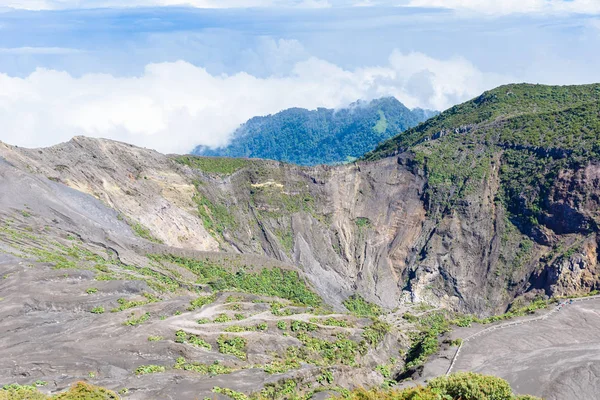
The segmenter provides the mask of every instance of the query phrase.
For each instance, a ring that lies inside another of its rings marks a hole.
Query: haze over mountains
[[[410,110],[392,96],[366,102],[358,101],[345,108],[337,110],[322,108],[311,110],[300,108],[291,108],[272,115],[252,118],[236,130],[228,146],[214,149],[204,146],[198,146],[191,153],[196,155],[257,158],[288,162],[300,165],[339,164],[355,160],[374,148],[378,143],[420,123],[437,114],[437,112],[418,108]]]

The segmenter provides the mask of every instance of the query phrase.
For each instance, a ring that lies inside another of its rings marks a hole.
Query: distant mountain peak
[[[345,108],[335,109],[319,108],[312,110],[301,108],[290,108],[271,115],[254,117],[243,124],[235,131],[231,143],[227,146],[215,149],[204,146],[197,146],[192,153],[196,155],[258,158],[282,161],[303,165],[330,164],[339,164],[354,160],[374,149],[377,144],[419,124],[432,116],[437,115],[435,111],[418,109],[410,110],[394,97],[383,97],[378,99],[368,100],[357,100]]]

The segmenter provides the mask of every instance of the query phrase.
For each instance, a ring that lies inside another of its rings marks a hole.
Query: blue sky
[[[186,152],[199,143],[212,146],[227,144],[232,130],[252,116],[273,113],[288,107],[341,107],[355,100],[394,95],[410,107],[444,109],[503,83],[524,82],[555,84],[572,84],[600,82],[600,2],[592,0],[379,0],[190,0],[184,3],[177,0],[0,0],[0,140],[30,148],[55,144],[80,134],[121,140],[167,152]]]

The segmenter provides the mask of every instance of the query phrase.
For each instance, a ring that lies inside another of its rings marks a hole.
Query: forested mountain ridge
[[[438,113],[430,110],[416,109],[410,110],[392,96],[367,102],[359,101],[339,110],[320,108],[313,110],[298,108],[291,108],[272,115],[252,118],[236,130],[229,146],[213,149],[202,146],[196,147],[192,153],[196,155],[259,158],[288,162],[300,165],[337,164],[351,161],[372,150],[378,143],[422,122]]]

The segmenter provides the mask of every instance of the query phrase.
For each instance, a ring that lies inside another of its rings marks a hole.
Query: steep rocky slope
[[[58,392],[81,380],[107,387],[130,399],[187,399],[216,396],[215,386],[248,393],[266,390],[270,398],[280,398],[291,384],[297,392],[327,390],[336,386],[379,385],[385,378],[374,369],[408,345],[404,334],[395,328],[362,314],[336,314],[320,299],[295,266],[257,255],[205,252],[162,245],[137,223],[91,196],[0,160],[0,361],[0,384],[37,384],[43,392]],[[106,201],[121,205],[120,191],[107,191]],[[153,230],[169,241],[172,228],[166,225]],[[167,206],[164,216],[180,214]],[[105,142],[88,141],[101,146],[111,146]],[[139,205],[129,210],[147,212]],[[375,318],[379,313],[376,308],[369,308]],[[355,304],[371,307],[358,299]]]
[[[371,161],[336,167],[303,167],[262,160],[201,158],[190,156],[168,156],[116,142],[78,137],[70,142],[47,149],[29,150],[2,145],[0,155],[16,166],[90,194],[117,210],[132,226],[144,230],[166,245],[187,249],[263,255],[301,268],[322,297],[339,311],[343,301],[356,292],[390,310],[406,300],[419,301],[481,315],[504,311],[516,298],[584,292],[598,289],[597,232],[597,203],[600,168],[594,163],[598,138],[598,86],[561,88],[515,85],[497,89],[463,105],[454,108],[382,146],[368,157]]]

